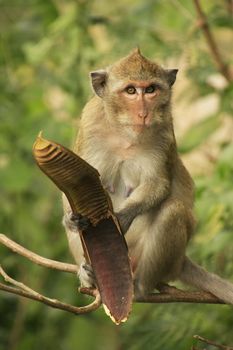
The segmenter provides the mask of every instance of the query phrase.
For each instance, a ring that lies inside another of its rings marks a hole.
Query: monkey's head
[[[141,132],[154,124],[163,122],[164,110],[170,106],[171,88],[176,79],[177,69],[163,69],[162,67],[146,58],[141,54],[139,49],[135,49],[134,51],[111,66],[108,67],[104,70],[95,71],[90,73],[92,85],[95,93],[103,100],[107,116],[113,124],[132,128],[135,132]]]

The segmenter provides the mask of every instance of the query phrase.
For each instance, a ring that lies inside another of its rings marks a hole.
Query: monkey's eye
[[[156,88],[155,85],[151,85],[145,88],[145,93],[153,93],[154,92]]]
[[[134,86],[130,86],[126,87],[125,91],[129,94],[135,94],[136,92],[136,90]]]

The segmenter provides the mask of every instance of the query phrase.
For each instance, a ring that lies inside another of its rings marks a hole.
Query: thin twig
[[[19,282],[10,277],[3,269],[1,265],[0,266],[0,275],[2,275],[5,281],[19,288],[20,289],[32,294],[36,296],[38,293],[36,292],[32,289],[21,282]]]
[[[233,350],[233,347],[223,345],[219,344],[216,343],[208,339],[202,337],[198,335],[194,335],[193,338],[197,339],[207,344],[212,345],[222,350]]]
[[[86,306],[81,307],[77,307],[72,305],[61,302],[59,300],[53,299],[48,298],[38,293],[38,295],[37,296],[25,291],[19,289],[19,288],[8,286],[4,284],[0,283],[0,290],[10,293],[18,295],[22,297],[25,297],[42,303],[54,308],[60,309],[77,315],[79,314],[83,314],[94,311],[99,308],[101,304],[101,300],[99,294],[97,295],[95,300],[90,304]]]
[[[39,265],[49,268],[54,269],[65,272],[73,273],[76,274],[77,272],[77,266],[73,264],[59,262],[57,261],[45,258],[23,247],[3,234],[0,234],[0,243],[1,243],[16,253]]]
[[[198,23],[202,30],[208,45],[213,58],[218,68],[218,69],[228,82],[230,82],[233,80],[233,76],[229,67],[224,61],[218,47],[213,35],[210,29],[207,18],[204,12],[203,11],[199,0],[193,0],[199,19],[199,23]]]
[[[94,291],[89,291],[87,294],[92,296],[96,298],[92,303],[87,306],[83,307],[77,307],[67,304],[61,302],[57,300],[48,298],[35,291],[22,283],[15,280],[9,277],[0,265],[0,274],[4,277],[5,281],[11,283],[18,288],[15,288],[0,284],[0,289],[6,291],[23,296],[27,298],[36,300],[46,304],[52,307],[62,309],[76,314],[80,314],[96,310],[100,306],[101,302],[99,294],[96,290]],[[34,253],[27,249],[10,239],[4,234],[0,234],[0,242],[13,251],[39,265],[49,268],[71,273],[77,273],[77,266],[72,264],[63,263],[53,260],[45,258],[39,255]]]
[[[92,303],[86,306],[82,307],[78,307],[68,304],[62,302],[56,299],[52,299],[45,296],[37,292],[20,282],[19,282],[7,275],[7,273],[0,266],[0,273],[6,281],[12,284],[17,287],[11,287],[7,285],[0,283],[0,290],[15,294],[31,299],[41,302],[52,307],[64,310],[76,314],[81,314],[93,311],[97,309],[101,304],[101,300],[100,295],[97,289],[91,289],[85,293],[92,296],[96,298]]]

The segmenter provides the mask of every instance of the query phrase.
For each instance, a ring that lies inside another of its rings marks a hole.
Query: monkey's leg
[[[135,273],[135,290],[136,294],[145,294],[152,291],[158,283],[165,283],[178,277],[181,270],[185,254],[185,250],[189,236],[188,227],[190,227],[188,214],[184,206],[180,201],[173,199],[169,199],[163,203],[159,211],[150,214],[155,217],[151,219],[151,224],[144,228],[143,237],[140,238],[140,242],[141,248],[137,247],[137,251],[139,252],[137,266]],[[133,224],[137,225],[137,221]]]
[[[96,286],[96,282],[94,273],[92,268],[91,265],[88,264],[84,262],[82,262],[79,269],[78,274],[79,279],[82,287],[92,288]]]
[[[89,224],[88,220],[81,216],[74,216],[70,211],[64,214],[63,220],[63,224],[65,228],[69,244],[70,249],[75,260],[77,264],[77,274],[79,278],[82,287],[86,287],[88,288],[96,286],[95,277],[91,265],[87,264],[85,260],[81,240],[79,235],[78,228],[82,229]]]

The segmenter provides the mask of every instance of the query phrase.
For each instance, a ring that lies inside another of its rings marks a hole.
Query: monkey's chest
[[[108,170],[104,169],[104,171],[100,170],[101,180],[104,187],[108,192],[111,198],[115,212],[116,212],[123,203],[139,185],[140,181],[140,170],[133,162],[127,161],[121,161],[111,165]]]
[[[100,174],[102,184],[109,194],[113,203],[114,210],[117,211],[119,207],[123,204],[124,200],[128,198],[132,193],[139,185],[145,171],[149,167],[145,163],[144,155],[137,154],[137,156],[129,153],[122,156],[123,153],[117,152],[113,149],[101,148],[98,147],[99,143],[96,143],[95,149],[91,148],[88,153],[86,150],[85,154],[80,155],[93,166],[97,169]]]
[[[117,169],[112,179],[108,179],[108,181],[112,182],[112,188],[113,192],[120,194],[121,193],[123,197],[127,198],[134,189],[139,185],[140,181],[141,170],[140,169],[135,162],[128,161],[124,161],[119,164]]]

